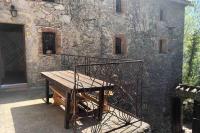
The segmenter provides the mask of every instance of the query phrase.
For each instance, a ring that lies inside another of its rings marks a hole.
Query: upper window
[[[160,9],[160,21],[164,21],[164,10],[162,9]]]
[[[162,39],[160,40],[159,41],[159,53],[167,53],[167,51],[166,40]]]
[[[122,1],[120,0],[116,0],[116,11],[117,13],[121,13],[122,11]]]
[[[122,39],[118,37],[116,37],[115,40],[115,54],[122,54]]]
[[[55,2],[55,0],[41,0],[44,1],[51,2]]]
[[[114,37],[114,41],[113,50],[114,54],[119,55],[126,55],[127,53],[127,47],[126,43],[125,36],[124,34],[119,34],[121,35],[117,35]]]
[[[42,34],[43,48],[43,54],[56,54],[55,38],[55,36],[56,36],[54,32],[43,32]]]

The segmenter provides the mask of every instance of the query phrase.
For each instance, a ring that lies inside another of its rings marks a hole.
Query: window
[[[55,38],[55,36],[56,36],[54,32],[43,32],[42,35],[43,49],[43,54],[56,54]]]
[[[40,1],[51,2],[59,4],[63,4],[63,0],[37,0]]]
[[[61,54],[62,52],[62,47],[61,43],[62,45],[61,35],[61,31],[58,29],[50,27],[41,27],[41,30],[38,30],[42,32],[39,32],[40,36],[40,39],[39,39],[41,43],[41,45],[39,45],[39,54]]]
[[[115,40],[115,54],[122,54],[122,39],[118,37],[116,37]]]
[[[160,21],[164,21],[164,10],[161,9],[160,12]]]
[[[166,42],[166,40],[162,39],[160,40],[159,41],[159,53],[167,53]]]
[[[55,2],[55,0],[41,0],[44,1],[51,2]]]
[[[114,36],[113,41],[114,42],[113,45],[113,54],[126,56],[127,54],[127,46],[125,36],[124,34],[118,34]]]
[[[121,13],[122,11],[122,1],[120,0],[116,0],[116,11],[117,13]]]

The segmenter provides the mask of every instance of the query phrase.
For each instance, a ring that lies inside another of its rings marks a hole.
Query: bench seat
[[[60,90],[59,88],[52,85],[50,85],[49,88],[53,91],[53,95],[54,105],[61,105],[65,106],[65,90],[64,92],[61,88]],[[96,104],[97,105],[99,105],[99,100],[93,95],[91,94],[81,93],[77,95],[77,99],[78,99],[76,102],[76,108],[79,102],[80,103],[83,105],[83,101],[84,102],[90,101]],[[107,99],[110,94],[109,92],[109,94],[105,94],[104,107],[104,111],[108,111],[109,109],[109,107],[107,103]],[[73,103],[71,103],[71,107],[73,107]]]

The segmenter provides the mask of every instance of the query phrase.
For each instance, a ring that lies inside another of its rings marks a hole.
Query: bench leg
[[[103,112],[104,106],[104,89],[101,89],[99,93],[99,109],[98,118],[100,122],[102,119]]]
[[[46,80],[46,104],[49,104],[49,82],[50,81]]]
[[[65,106],[65,120],[64,124],[66,125],[64,125],[66,129],[69,129],[69,124],[71,117],[70,111],[71,109],[71,104],[70,106],[71,100],[71,94],[70,93],[66,93],[66,97]]]

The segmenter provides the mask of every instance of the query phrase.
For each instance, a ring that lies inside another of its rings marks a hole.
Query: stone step
[[[6,84],[0,85],[0,89],[24,89],[28,88],[28,84],[26,83],[19,83],[15,84]]]

